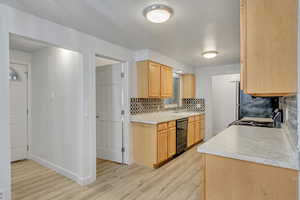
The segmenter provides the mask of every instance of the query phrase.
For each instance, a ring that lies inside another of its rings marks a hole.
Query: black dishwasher
[[[182,119],[180,119],[176,121],[176,154],[179,154],[185,151],[187,147],[187,135],[188,119],[186,118]]]

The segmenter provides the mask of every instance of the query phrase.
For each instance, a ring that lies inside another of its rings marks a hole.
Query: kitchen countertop
[[[179,119],[186,118],[197,115],[202,114],[206,114],[203,112],[193,112],[181,111],[177,112],[173,111],[166,111],[164,112],[158,112],[142,114],[135,115],[131,116],[131,122],[139,123],[152,124],[157,124],[161,123],[175,120]]]
[[[248,127],[246,126],[235,126],[235,125],[226,129],[220,133],[203,144],[198,146],[198,152],[203,153],[247,161],[268,165],[285,168],[296,170],[299,170],[299,163],[297,153],[292,147],[288,139],[287,134],[284,128],[279,129],[275,128]]]
[[[265,122],[273,122],[273,119],[271,118],[264,118],[250,117],[245,117],[240,120],[242,121],[250,121]]]

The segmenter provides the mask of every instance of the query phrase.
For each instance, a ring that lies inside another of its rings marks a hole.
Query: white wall
[[[82,59],[82,55],[76,52],[59,48],[47,48],[36,51],[32,54],[31,77],[31,116],[30,125],[31,129],[29,133],[30,154],[30,158],[59,172],[75,180],[80,181],[79,165],[80,137],[82,126],[81,120],[83,115],[83,84],[82,72],[83,66]]]
[[[215,66],[204,67],[200,67],[195,69],[196,73],[196,97],[199,98],[203,98],[205,99],[206,109],[206,140],[212,137],[213,136],[212,129],[212,120],[214,120],[212,112],[212,106],[213,108],[212,101],[212,76],[230,74],[235,74],[240,73],[240,64],[235,64],[231,65]]]

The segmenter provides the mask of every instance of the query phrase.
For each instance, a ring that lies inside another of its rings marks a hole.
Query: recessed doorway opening
[[[109,161],[121,164],[125,164],[125,130],[124,126],[126,105],[125,100],[125,96],[126,85],[124,77],[125,77],[125,67],[126,63],[116,60],[96,55],[95,61],[96,65],[95,77],[96,93],[96,151],[97,165]]]

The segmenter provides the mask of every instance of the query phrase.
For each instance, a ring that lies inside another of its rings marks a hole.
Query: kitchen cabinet
[[[161,123],[157,125],[148,124],[140,123],[132,123],[134,145],[133,150],[134,159],[135,163],[153,168],[157,167],[169,159],[171,159],[176,153],[176,121],[171,121],[169,122]]]
[[[160,163],[164,161],[168,158],[168,131],[167,129],[165,130],[159,131],[157,135],[157,163]]]
[[[141,98],[168,98],[173,96],[173,72],[172,68],[152,61],[141,61],[137,62],[137,66],[138,86],[137,84],[138,92],[138,97]]]
[[[161,66],[161,97],[164,98],[172,97],[173,95],[173,75],[172,68],[170,67],[165,66]]]
[[[228,158],[207,154],[202,154],[201,167],[200,189],[201,199],[204,200],[249,200],[264,200],[268,199],[277,200],[296,200],[298,192],[298,171],[284,168],[277,167],[251,162]]]
[[[195,121],[194,125],[195,123],[195,134],[194,138],[195,136],[194,140],[195,138],[195,143],[199,142],[199,140],[200,142],[202,137],[201,126],[201,122],[199,121]]]
[[[160,78],[161,72],[160,70],[161,66],[159,64],[155,63],[149,62],[149,65],[148,70],[149,68],[148,77],[148,96],[151,97],[160,97],[161,87],[161,83]]]
[[[205,120],[204,115],[198,115],[194,117],[189,117],[188,122],[188,130],[187,139],[188,147],[190,147],[195,144],[203,140],[204,138],[204,132],[205,128],[204,121]]]
[[[195,83],[196,85],[195,75],[193,74],[183,74],[182,77],[182,98],[186,99],[191,98],[195,98],[196,94],[196,88]]]
[[[287,0],[283,2],[282,0],[240,0],[241,38],[241,86],[245,93],[257,96],[285,96],[295,94],[297,91],[297,10],[297,0]]]
[[[188,125],[187,140],[187,145],[188,147],[192,146],[195,142],[195,126],[194,117],[189,117]]]
[[[176,153],[176,127],[172,127],[174,128],[169,128],[168,133],[168,156],[169,158],[175,155]]]

